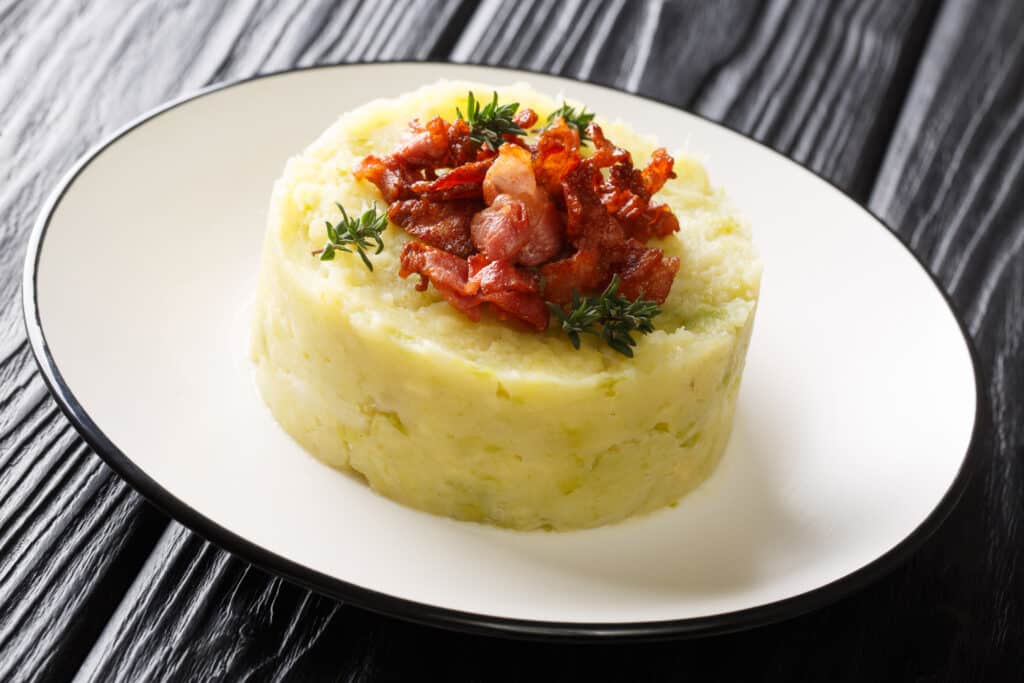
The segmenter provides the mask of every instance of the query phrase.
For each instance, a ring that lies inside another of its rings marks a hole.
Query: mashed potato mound
[[[700,163],[675,151],[677,174],[654,199],[670,204],[680,221],[681,232],[652,244],[681,259],[681,267],[653,334],[641,337],[630,360],[585,334],[581,351],[574,350],[556,323],[540,335],[487,315],[476,324],[451,307],[433,288],[418,292],[415,278],[399,278],[399,255],[408,235],[392,224],[383,235],[386,246],[369,272],[356,255],[341,253],[328,263],[310,255],[326,241],[324,221],[338,219],[337,201],[353,212],[369,201],[386,208],[375,185],[353,179],[352,169],[365,154],[388,154],[411,118],[453,117],[470,89],[484,100],[496,89],[502,102],[517,101],[545,118],[558,104],[523,84],[497,88],[479,83],[441,82],[394,99],[377,100],[344,115],[301,154],[291,159],[273,189],[255,309],[252,351],[260,393],[283,428],[316,457],[335,467],[360,473],[375,490],[399,502],[440,515],[520,529],[572,529],[599,526],[671,504],[708,477],[726,446],[755,311],[761,270],[746,227],[721,191],[712,189]],[[597,119],[611,139],[644,165],[656,145],[624,124]]]

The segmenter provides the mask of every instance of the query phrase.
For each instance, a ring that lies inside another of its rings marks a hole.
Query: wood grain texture
[[[425,58],[459,21],[468,4],[454,0],[439,0],[396,9],[399,3],[153,2],[8,2],[0,5],[0,201],[0,679],[65,677],[76,670],[166,526],[167,519],[147,504],[90,452],[49,398],[29,352],[21,320],[20,284],[25,238],[48,193],[79,156],[113,130],[161,102],[221,79],[241,77],[285,66],[335,59],[339,48],[347,59]],[[371,39],[382,32],[400,37],[398,44]]]
[[[743,131],[820,173],[863,202],[874,181],[905,94],[935,18],[938,3],[933,0],[914,2],[788,2],[771,0],[765,4],[756,24],[747,32],[733,59],[722,65],[704,85],[692,103],[694,110]],[[657,84],[671,81],[672,71],[664,81],[657,74],[651,79]]]
[[[14,67],[0,71],[0,158],[16,161],[0,170],[0,317],[0,433],[14,425],[0,445],[0,605],[17,604],[19,617],[0,622],[0,679],[69,670],[48,667],[47,648],[67,648],[76,665],[85,639],[60,617],[103,631],[79,672],[82,680],[573,680],[1016,680],[1024,631],[1021,516],[1024,512],[1023,353],[1024,282],[1020,83],[1024,81],[1023,6],[1015,0],[894,3],[726,0],[719,2],[457,2],[358,3],[237,2],[224,5],[194,1],[173,4],[141,3],[119,13],[93,3],[0,3],[0,61]],[[157,101],[210,82],[293,65],[408,56],[518,65],[607,83],[682,104],[732,125],[803,161],[864,200],[902,232],[949,286],[979,345],[994,396],[991,435],[981,446],[985,464],[953,518],[907,566],[834,606],[769,628],[699,641],[616,647],[556,646],[459,635],[389,619],[333,602],[256,570],[173,523],[156,542],[160,520],[117,545],[119,529],[131,530],[145,508],[82,447],[53,409],[31,367],[19,329],[7,330],[14,306],[5,287],[31,215],[54,179],[91,140]],[[102,557],[114,579],[95,583],[64,546]],[[79,607],[39,597],[63,582],[82,587]],[[71,47],[50,53],[44,36],[61,25]],[[93,604],[105,619],[114,598],[121,603],[105,626],[90,618]],[[111,485],[88,489],[89,462]],[[409,36],[386,44],[371,38],[382,29]],[[156,545],[126,594],[133,564]],[[62,538],[29,529],[67,528]],[[77,502],[74,525],[60,510]],[[103,519],[114,520],[108,532],[90,531]],[[20,559],[7,563],[7,548],[21,549]],[[32,580],[33,570],[49,576],[49,584]],[[57,111],[55,92],[69,93]]]
[[[4,377],[0,429],[0,606],[0,680],[14,680],[15,674],[46,677],[73,673],[147,555],[157,532],[166,524],[163,518],[145,503],[90,453],[50,399],[30,360],[19,353],[0,372],[16,370],[19,374]]]
[[[364,679],[373,669],[372,655],[377,651],[377,616],[339,604],[262,573],[175,524],[169,528],[79,674],[78,680],[195,680],[199,681]]]
[[[900,602],[901,609],[937,611],[950,625],[945,680],[1017,680],[1024,669],[1024,410],[1024,32],[1024,4],[1018,2],[968,3],[946,3],[917,75],[870,201],[870,207],[896,227],[946,288],[974,338],[990,398],[991,421],[978,453],[980,466],[959,507],[937,535],[898,578],[905,585]]]

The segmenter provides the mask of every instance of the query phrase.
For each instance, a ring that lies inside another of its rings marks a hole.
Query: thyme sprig
[[[592,112],[587,112],[585,106],[581,106],[578,113],[575,108],[563,102],[561,106],[549,115],[546,121],[546,126],[549,127],[559,118],[563,118],[567,125],[576,129],[579,134],[581,144],[584,144],[591,139],[587,133],[587,128],[596,115]]]
[[[456,108],[457,117],[468,122],[471,130],[470,138],[479,145],[487,145],[493,150],[497,150],[504,142],[503,136],[507,134],[521,136],[527,132],[512,120],[519,107],[519,102],[499,105],[497,92],[493,92],[492,101],[481,108],[480,102],[469,91],[465,116],[460,109]]]
[[[654,302],[641,299],[631,300],[617,293],[620,281],[617,274],[598,297],[582,297],[574,290],[571,304],[568,312],[555,303],[547,302],[549,309],[555,314],[574,348],[580,349],[581,334],[592,334],[601,338],[613,349],[625,356],[632,358],[636,341],[631,333],[635,331],[644,335],[654,331],[653,318],[661,313],[659,306]]]
[[[373,272],[373,265],[366,250],[376,245],[375,254],[380,254],[384,247],[381,235],[388,226],[388,220],[385,213],[379,213],[375,203],[365,207],[359,217],[350,217],[342,205],[335,203],[343,217],[335,224],[325,220],[328,238],[323,248],[312,252],[312,255],[317,256],[323,261],[332,261],[338,251],[349,253],[354,249],[369,270]]]

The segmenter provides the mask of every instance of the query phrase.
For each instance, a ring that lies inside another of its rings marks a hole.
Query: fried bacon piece
[[[388,209],[388,218],[414,236],[428,244],[464,258],[475,252],[470,233],[470,226],[474,217],[483,207],[481,200],[467,199],[444,201],[431,201],[417,198],[392,202]]]
[[[531,230],[530,238],[518,256],[518,263],[530,266],[536,266],[544,263],[559,255],[563,247],[564,221],[559,211],[553,202],[547,201],[539,204],[532,204],[527,201],[527,206],[530,214]]]
[[[400,140],[392,155],[408,166],[415,168],[437,167],[444,164],[449,157],[449,126],[441,117],[435,117],[424,125],[417,118],[410,122],[409,129]]]
[[[502,319],[515,319],[539,331],[547,328],[548,314],[535,277],[504,261],[489,261],[479,254],[467,261],[443,250],[417,242],[409,242],[404,246],[400,257],[401,265],[399,275],[404,278],[414,273],[419,274],[422,282],[416,287],[423,291],[429,281],[448,302],[474,321],[479,321],[481,304],[490,303]]]
[[[506,261],[492,261],[480,253],[467,258],[469,278],[469,290],[485,295],[505,291],[532,294],[537,294],[540,289],[535,275]]]
[[[400,256],[400,277],[405,278],[414,273],[420,275],[420,283],[416,286],[419,291],[426,291],[428,283],[433,285],[451,305],[462,312],[472,320],[478,321],[480,317],[478,296],[465,293],[468,280],[468,265],[466,260],[448,252],[419,242],[409,242],[404,246]]]
[[[679,257],[667,257],[660,249],[648,247],[634,240],[629,240],[621,252],[621,260],[613,265],[613,274],[619,275],[621,283],[619,293],[629,299],[643,299],[663,303],[668,295],[680,265]]]
[[[595,152],[589,160],[596,168],[605,168],[617,163],[626,163],[632,166],[632,160],[629,152],[617,147],[604,136],[602,128],[597,124],[592,122],[588,125],[587,132],[594,144]]]
[[[481,216],[480,229],[473,232],[474,244],[490,258],[510,260],[525,265],[539,265],[548,261],[559,253],[562,247],[562,221],[549,196],[537,183],[529,151],[521,147],[506,144],[500,148],[498,157],[488,171],[482,185],[484,200],[492,205]],[[515,205],[522,206],[526,223],[515,221],[507,208]],[[491,245],[498,246],[501,250],[493,250]]]
[[[569,257],[543,265],[540,270],[544,285],[544,298],[565,307],[571,302],[573,291],[583,293],[597,289],[606,278],[606,268],[602,263],[600,252],[596,249],[583,247]]]
[[[479,296],[482,300],[491,304],[500,319],[513,318],[539,331],[546,329],[549,318],[548,310],[539,293],[539,287],[536,276],[505,261],[489,261],[483,255],[476,255],[469,258],[469,288],[478,287]]]
[[[449,160],[452,166],[457,167],[478,160],[478,146],[471,138],[471,128],[467,121],[459,118],[449,123],[448,132]]]
[[[567,210],[566,233],[575,246],[580,246],[584,243],[610,255],[625,242],[625,232],[619,222],[607,209],[598,193],[598,185],[602,179],[601,173],[591,159],[586,159],[568,174],[562,184]]]
[[[530,239],[530,224],[526,206],[523,202],[506,195],[499,195],[497,199],[488,207],[479,212],[472,220],[470,231],[473,246],[490,259],[514,261]]]
[[[534,171],[538,184],[554,198],[561,197],[561,185],[566,175],[579,164],[580,137],[576,129],[566,124],[565,120],[560,117],[540,134],[537,140],[536,154],[533,160]]]
[[[676,176],[673,170],[674,160],[667,152],[666,148],[658,148],[652,154],[651,160],[642,172],[645,194],[648,199],[662,188],[667,180]]]
[[[483,191],[482,184],[492,163],[492,159],[483,161],[471,162],[455,168],[438,178],[431,180],[418,181],[412,184],[410,189],[421,198],[432,200],[442,200],[483,197]]]
[[[625,227],[630,237],[637,240],[644,241],[655,237],[662,238],[667,236],[679,229],[678,219],[667,205],[661,204],[653,205],[633,194],[614,214]]]
[[[410,187],[421,176],[391,155],[382,159],[373,155],[369,155],[360,161],[354,170],[354,175],[357,179],[366,180],[377,186],[386,202],[391,202],[413,196]]]
[[[481,196],[481,185],[493,154],[479,156],[476,144],[471,140],[469,126],[465,121],[457,120],[450,125],[438,116],[423,124],[417,120],[412,121],[393,153],[383,158],[372,155],[365,157],[354,169],[354,177],[374,183],[388,202],[424,195],[436,200],[446,200]],[[437,170],[451,168],[449,172],[438,177]]]
[[[662,188],[667,179],[675,177],[673,170],[674,161],[664,148],[654,150],[650,163],[642,170],[635,170],[630,153],[616,147],[605,137],[599,125],[591,123],[588,130],[595,143],[595,153],[590,161],[598,167],[611,167],[608,178],[602,185],[601,196],[608,209],[622,224],[630,237],[642,241],[655,237],[664,237],[679,229],[678,222],[671,210],[663,205],[651,205],[651,196]]]
[[[537,192],[537,185],[529,151],[517,146],[507,145],[502,145],[496,158],[487,173],[482,184],[484,200],[489,203],[493,203],[498,195],[505,194],[515,197],[534,196]]]
[[[598,150],[593,157],[600,165],[614,160],[607,179],[602,183],[601,197],[608,211],[618,219],[630,237],[642,241],[657,237],[665,237],[679,229],[678,221],[668,206],[650,203],[651,196],[661,189],[669,178],[675,177],[673,170],[674,161],[664,148],[655,149],[648,165],[642,170],[635,169],[628,153],[613,147],[603,135],[599,126],[591,124],[590,132],[594,137]]]

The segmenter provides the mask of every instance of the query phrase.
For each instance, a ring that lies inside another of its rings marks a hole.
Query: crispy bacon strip
[[[535,294],[539,292],[537,277],[528,271],[517,267],[507,261],[491,260],[481,254],[477,254],[470,257],[467,261],[469,270],[470,288],[482,294],[491,294],[501,291],[510,291],[522,293]]]
[[[433,285],[451,305],[462,312],[474,322],[480,319],[479,297],[465,294],[468,278],[468,265],[466,260],[446,251],[417,242],[409,242],[404,246],[400,256],[400,277],[405,278],[414,273],[420,274],[421,280],[417,287],[420,291],[426,290],[428,282]]]
[[[621,283],[619,293],[627,298],[636,300],[640,298],[662,304],[668,295],[680,265],[679,257],[667,257],[660,249],[648,247],[634,240],[629,240],[620,253],[622,259],[613,265],[613,273],[619,275]]]
[[[600,253],[594,248],[584,247],[568,257],[542,266],[540,270],[544,285],[544,299],[565,306],[571,302],[573,291],[583,293],[596,289],[605,279],[606,268],[603,264]]]
[[[614,214],[625,227],[628,234],[633,239],[644,242],[652,238],[664,238],[679,229],[678,219],[667,205],[661,204],[653,205],[633,194]]]
[[[412,184],[410,190],[422,198],[431,200],[440,201],[452,199],[477,198],[483,196],[483,185],[484,180],[493,160],[471,162],[455,168],[438,178],[431,180],[418,181]]]
[[[405,229],[408,233],[428,244],[464,258],[475,251],[470,235],[470,226],[475,214],[484,207],[480,200],[466,199],[446,201],[431,201],[418,198],[393,202],[388,208],[388,218],[394,223]]]
[[[391,202],[411,196],[410,185],[417,180],[419,176],[396,159],[390,156],[382,159],[373,155],[369,155],[360,161],[354,170],[354,175],[357,179],[366,180],[377,186],[386,202]]]
[[[476,255],[469,258],[470,288],[476,287],[482,300],[491,304],[501,319],[515,319],[539,331],[543,330],[547,327],[549,316],[544,300],[539,296],[539,286],[535,275],[513,265],[506,261],[489,261],[483,255]]]
[[[501,147],[497,158],[487,173],[483,183],[484,200],[491,203],[491,208],[482,213],[481,231],[474,230],[474,244],[492,259],[505,259],[526,265],[540,265],[558,254],[562,247],[562,221],[548,194],[538,186],[529,150],[506,144]],[[511,219],[504,207],[521,205],[525,222]],[[502,247],[497,252],[492,245]]]
[[[548,314],[544,301],[540,296],[536,278],[505,261],[490,261],[479,255],[472,257],[469,262],[443,250],[416,242],[409,242],[404,246],[400,257],[401,265],[399,275],[404,278],[414,273],[421,275],[420,289],[425,289],[428,280],[448,302],[474,321],[479,321],[481,304],[490,303],[502,319],[514,319],[539,331],[545,329],[548,323]]]
[[[567,174],[579,164],[580,137],[576,129],[566,124],[564,118],[558,118],[551,126],[542,131],[537,141],[537,150],[533,162],[535,174],[538,184],[554,198],[560,198],[562,193],[561,186]]]
[[[666,148],[658,148],[652,154],[651,160],[643,170],[642,175],[645,192],[645,196],[649,199],[662,188],[667,180],[676,176],[673,170],[674,160],[667,152]]]
[[[662,147],[653,152],[651,162],[642,170],[636,170],[629,159],[620,161],[611,167],[607,180],[602,183],[601,198],[609,212],[619,220],[631,238],[642,241],[657,237],[665,237],[679,229],[678,220],[667,206],[650,202],[651,196],[663,187],[668,178],[676,177],[672,169],[674,161]]]
[[[595,150],[594,154],[588,159],[596,168],[605,168],[618,163],[625,163],[632,164],[631,156],[628,151],[617,147],[604,136],[602,128],[592,121],[588,126],[587,131],[593,142]]]
[[[408,166],[415,168],[434,167],[444,164],[449,157],[449,144],[448,125],[441,117],[435,117],[424,125],[420,121],[415,119],[410,122],[408,131],[404,134],[392,155]]]
[[[473,245],[490,259],[514,261],[530,239],[530,224],[526,206],[523,202],[506,195],[499,195],[498,199],[477,214],[472,220],[470,231]]]
[[[477,145],[470,138],[471,129],[467,121],[460,119],[456,119],[449,124],[448,133],[449,157],[451,165],[455,167],[477,160]]]
[[[609,213],[597,192],[597,187],[602,178],[596,164],[587,159],[569,173],[562,184],[567,210],[566,234],[576,247],[585,244],[611,254],[625,242],[625,232],[616,218]]]

